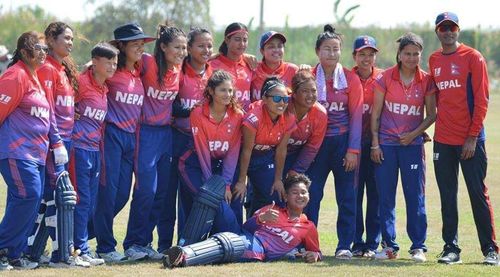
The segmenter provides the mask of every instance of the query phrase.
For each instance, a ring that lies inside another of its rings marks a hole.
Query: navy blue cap
[[[260,49],[263,49],[265,44],[274,37],[279,37],[284,44],[286,41],[286,37],[282,34],[278,32],[274,31],[268,31],[261,36],[260,45]]]
[[[450,21],[459,26],[459,21],[458,17],[455,13],[451,12],[443,12],[436,17],[435,24],[436,27],[440,25],[442,23],[446,21]]]
[[[355,40],[353,44],[353,51],[356,52],[365,48],[372,48],[377,51],[378,51],[376,40],[373,37],[365,35],[361,35],[363,36],[358,36]]]
[[[144,42],[150,42],[156,39],[145,34],[144,33],[141,27],[136,23],[127,23],[127,24],[117,27],[114,31],[114,41],[129,41],[133,40],[144,39]]]

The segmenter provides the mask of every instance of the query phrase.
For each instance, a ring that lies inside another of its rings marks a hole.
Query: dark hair
[[[328,24],[323,26],[325,27],[324,28],[322,33],[321,33],[317,36],[316,47],[315,49],[318,50],[323,42],[326,40],[331,39],[335,39],[339,40],[341,45],[342,45],[343,39],[341,34],[336,32],[334,27],[332,25]]]
[[[219,48],[219,52],[223,54],[225,56],[227,56],[227,52],[228,50],[227,45],[225,41],[225,38],[231,38],[235,31],[242,30],[248,32],[248,30],[247,26],[242,23],[236,22],[234,22],[227,26],[224,33],[224,39],[221,44]]]
[[[192,47],[195,40],[198,36],[203,34],[207,34],[211,36],[211,32],[208,30],[204,28],[198,27],[191,27],[190,31],[187,36],[187,45],[190,47]],[[191,56],[188,51],[188,54],[185,59],[183,65],[182,69],[184,73],[184,66],[187,61],[190,61],[191,57]]]
[[[210,103],[212,103],[213,99],[209,92],[209,89],[215,90],[215,88],[225,81],[230,81],[232,84],[234,81],[231,75],[227,72],[223,70],[215,70],[210,77],[207,82],[207,84],[203,92],[203,95],[206,100]],[[230,101],[229,107],[230,107],[234,110],[239,110],[240,106],[237,100],[235,95],[233,94]]]
[[[399,58],[399,54],[406,46],[410,45],[414,45],[418,47],[422,52],[423,48],[423,41],[421,37],[411,32],[407,32],[396,40],[399,44],[396,56],[396,61],[399,67],[401,67],[401,62]]]
[[[316,79],[315,77],[310,70],[300,70],[293,76],[291,85],[292,89],[293,94],[294,93],[298,91],[301,85],[308,81],[313,81],[316,86]]]
[[[308,190],[311,184],[311,181],[306,175],[302,174],[298,174],[296,175],[288,175],[284,181],[283,183],[284,185],[285,192],[287,192],[295,185],[299,183],[303,183],[306,187]]]
[[[272,77],[268,77],[264,82],[261,89],[261,96],[266,96],[266,94],[275,88],[279,86],[282,86],[286,88],[286,86],[284,82],[282,80],[275,76],[270,76]]]
[[[118,55],[120,51],[117,48],[106,42],[100,42],[93,47],[91,51],[91,58],[103,57],[108,59],[112,59]]]
[[[165,54],[161,48],[161,44],[167,45],[173,41],[176,38],[181,36],[186,37],[185,33],[179,28],[174,26],[169,26],[169,23],[164,25],[162,24],[158,25],[157,35],[157,39],[155,43],[154,52],[154,56],[158,70],[157,75],[157,81],[161,88],[163,84],[164,75],[166,74],[168,65],[166,61]]]
[[[35,44],[39,43],[39,42],[44,37],[40,33],[33,31],[29,31],[21,34],[17,41],[17,46],[14,52],[13,51],[13,56],[11,61],[8,66],[8,68],[12,66],[20,60],[24,61],[25,58],[34,58],[34,50]],[[25,50],[27,57],[23,57],[20,50]]]
[[[62,61],[62,65],[64,66],[64,70],[75,92],[78,90],[78,71],[77,67],[75,63],[71,57],[71,55],[67,55],[69,56],[64,57]],[[73,30],[69,25],[63,22],[57,21],[58,22],[53,22],[49,24],[46,28],[44,32],[47,42],[49,38],[56,40],[58,36],[64,33],[66,29]],[[48,45],[49,49],[50,51],[50,45]]]

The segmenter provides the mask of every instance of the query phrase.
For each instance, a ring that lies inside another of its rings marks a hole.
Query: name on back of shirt
[[[169,100],[173,101],[177,95],[178,93],[178,91],[163,91],[152,88],[154,87],[149,87],[148,90],[147,95],[148,97],[160,100]]]
[[[118,91],[117,90],[115,100],[119,102],[129,104],[141,106],[143,105],[143,100],[144,96],[142,95],[135,94],[129,93],[125,93]]]
[[[453,79],[455,80],[448,80],[437,82],[436,85],[437,86],[439,90],[443,90],[451,88],[458,88],[462,87],[460,83],[459,85],[458,79]]]
[[[421,115],[421,106],[409,105],[399,103],[395,103],[387,101],[385,101],[385,105],[386,107],[390,112],[402,115],[410,115],[417,116]]]

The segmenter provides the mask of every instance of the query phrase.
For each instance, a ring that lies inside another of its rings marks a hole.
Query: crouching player
[[[292,253],[303,258],[305,262],[312,263],[319,261],[322,257],[319,247],[318,233],[314,223],[307,219],[303,211],[309,201],[308,189],[311,182],[304,174],[288,176],[284,182],[286,207],[282,208],[275,207],[274,204],[266,206],[257,211],[243,226],[240,235],[228,232],[218,233],[206,240],[201,242],[181,247],[176,245],[164,252],[163,266],[170,268],[208,264],[212,263],[256,261],[271,261],[286,257]],[[305,251],[297,251],[303,247]]]
[[[107,95],[108,89],[104,81],[114,75],[117,65],[118,49],[107,43],[99,43],[91,50],[92,66],[81,74],[78,80],[79,84],[79,90],[76,95],[75,114],[75,121],[72,138],[74,146],[70,152],[70,163],[69,167],[70,177],[78,196],[78,200],[74,213],[74,238],[75,248],[80,250],[81,259],[93,265],[103,264],[104,260],[95,258],[90,255],[90,250],[87,242],[88,238],[87,224],[94,215],[96,204],[101,165],[101,153],[99,149],[102,135],[102,127],[107,110]]]

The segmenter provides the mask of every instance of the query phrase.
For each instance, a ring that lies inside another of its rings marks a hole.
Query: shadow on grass
[[[394,260],[378,260],[362,258],[354,258],[350,260],[343,260],[337,259],[333,256],[323,256],[323,260],[319,263],[312,265],[318,267],[340,266],[371,267],[381,267],[379,266],[388,267],[397,267],[420,266],[432,266],[436,264],[432,262],[421,263],[417,263],[408,258],[408,259],[403,258],[399,258]]]

